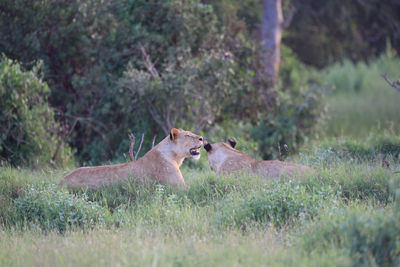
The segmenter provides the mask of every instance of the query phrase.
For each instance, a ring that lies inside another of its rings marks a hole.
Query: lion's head
[[[204,145],[205,150],[207,151],[208,159],[211,169],[217,171],[221,165],[222,164],[224,163],[227,158],[233,155],[237,155],[237,153],[241,153],[235,149],[236,143],[237,143],[235,139],[233,138],[229,138],[227,142],[220,142],[212,144],[206,142]]]
[[[200,157],[200,149],[203,145],[203,137],[195,134],[191,132],[180,129],[173,128],[170,132],[170,139],[174,144],[173,148],[175,153],[181,157],[191,157],[197,161]]]

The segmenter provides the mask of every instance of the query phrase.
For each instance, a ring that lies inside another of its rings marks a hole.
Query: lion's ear
[[[212,148],[211,144],[209,144],[208,142],[204,144],[204,147],[207,152],[210,152]]]
[[[170,139],[173,141],[175,141],[178,136],[179,136],[180,132],[178,129],[174,128],[172,130],[171,128],[170,135]]]
[[[236,139],[234,138],[230,138],[229,137],[228,142],[231,146],[232,148],[236,148],[235,147],[237,143]]]

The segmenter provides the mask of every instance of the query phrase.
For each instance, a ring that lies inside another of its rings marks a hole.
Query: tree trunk
[[[263,9],[262,25],[261,30],[261,35],[263,58],[265,74],[271,81],[272,85],[275,86],[277,82],[278,78],[278,74],[280,59],[280,48],[282,33],[283,18],[281,0],[264,0]]]

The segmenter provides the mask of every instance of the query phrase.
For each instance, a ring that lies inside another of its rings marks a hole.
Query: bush
[[[355,140],[348,138],[345,140],[341,140],[333,139],[333,140],[324,142],[321,146],[321,150],[328,150],[340,159],[345,160],[367,161],[380,160],[384,159],[389,160],[400,161],[400,136],[395,135],[371,134],[365,141]]]
[[[263,159],[273,159],[285,157],[297,151],[303,142],[310,136],[314,135],[317,123],[324,118],[324,111],[322,97],[322,91],[319,86],[315,81],[314,75],[312,69],[308,69],[296,59],[295,55],[287,48],[283,47],[282,52],[283,61],[280,71],[280,88],[277,89],[278,94],[279,104],[276,110],[265,113],[260,122],[252,130],[252,136],[259,144],[259,150],[262,154]]]
[[[74,227],[80,227],[84,229],[91,228],[97,225],[104,225],[110,217],[109,211],[105,208],[101,206],[96,202],[88,201],[86,194],[78,196],[58,189],[56,185],[52,184],[49,185],[43,184],[39,186],[28,186],[25,190],[24,194],[15,200],[15,204],[17,220],[23,225],[40,227],[43,230],[50,230],[55,229],[61,232]]]
[[[254,49],[246,38],[244,29],[237,28],[234,35],[226,34],[223,26],[219,24],[212,7],[199,0],[184,1],[180,0],[121,0],[109,2],[99,0],[63,1],[53,0],[36,2],[5,0],[0,18],[0,51],[29,67],[32,61],[41,59],[44,63],[45,77],[52,89],[51,104],[60,110],[59,119],[71,125],[78,120],[69,141],[70,145],[77,149],[79,160],[97,163],[119,157],[127,149],[122,143],[128,132],[145,133],[144,152],[151,144],[151,137],[164,135],[172,127],[180,127],[197,131],[211,125],[216,119],[220,121],[243,112],[243,106],[252,107],[254,102],[242,100],[255,91],[250,82],[254,74],[251,65]],[[145,48],[159,75],[158,79],[150,77],[143,60],[141,45]],[[241,94],[240,98],[231,99],[235,94]],[[7,19],[19,17],[15,20]]]
[[[397,70],[399,67],[399,60],[394,50],[392,50],[390,46],[387,46],[386,51],[376,58],[371,60],[367,63],[361,61],[357,63],[354,63],[349,60],[345,60],[341,63],[334,64],[324,69],[319,76],[320,82],[326,85],[335,93],[354,93],[359,94],[366,90],[367,87],[374,86],[380,78],[379,76],[384,73],[396,77],[398,74]]]
[[[335,211],[321,214],[322,218],[311,224],[303,236],[305,247],[308,251],[321,250],[325,251],[334,248],[346,249],[352,260],[353,266],[368,266],[372,265],[383,266],[398,266],[400,263],[400,236],[399,213],[394,210],[390,209],[375,211],[370,210],[368,214],[365,211],[361,212],[347,209],[345,210],[340,209]]]
[[[396,177],[396,173],[385,168],[352,162],[348,163],[341,163],[335,156],[333,159],[329,156],[328,162],[324,162],[319,166],[318,177],[309,177],[300,183],[310,188],[311,187],[330,186],[336,192],[337,196],[347,202],[359,201],[378,203],[382,205],[386,205],[393,202],[395,195],[391,188],[391,181]],[[315,161],[312,165],[316,166]],[[334,163],[330,162],[329,160],[333,161]]]
[[[124,91],[125,97],[132,99],[138,99],[141,104],[148,108],[153,120],[157,122],[166,135],[174,125],[179,125],[186,129],[196,129],[196,132],[204,130],[206,126],[209,126],[214,123],[216,119],[226,115],[224,112],[230,106],[233,101],[231,98],[235,93],[234,87],[230,83],[234,78],[230,72],[234,72],[235,68],[234,62],[230,55],[227,56],[228,52],[213,50],[204,50],[200,52],[194,58],[189,48],[182,48],[179,54],[174,56],[170,55],[171,59],[159,68],[159,73],[156,77],[152,76],[149,72],[141,70],[129,65],[123,76],[120,80],[120,84]]]
[[[271,183],[268,187],[258,192],[253,193],[248,197],[238,203],[227,202],[227,207],[223,208],[225,211],[222,218],[222,222],[229,225],[235,225],[241,227],[245,227],[246,223],[255,222],[264,224],[270,223],[279,228],[292,223],[299,219],[309,219],[316,215],[319,209],[325,204],[328,199],[331,201],[336,199],[335,194],[331,187],[326,187],[314,188],[310,191],[306,186],[297,184],[290,181],[277,181]]]
[[[344,230],[348,234],[349,238],[352,242],[348,245],[350,249],[350,253],[353,258],[353,264],[357,266],[374,263],[378,266],[398,266],[400,263],[400,233],[399,216],[392,214],[391,216],[386,213],[370,219],[368,216],[356,216],[350,219]]]
[[[59,139],[56,134],[60,127],[60,125],[54,121],[54,112],[47,102],[47,96],[50,91],[46,83],[41,80],[39,71],[40,65],[36,65],[32,71],[23,71],[18,63],[8,59],[4,55],[0,60],[0,160],[9,162],[14,165],[28,164],[34,166],[39,166],[44,164],[48,164],[52,161]],[[66,146],[61,146],[61,149],[56,159],[57,163],[64,163],[71,159],[71,150]]]

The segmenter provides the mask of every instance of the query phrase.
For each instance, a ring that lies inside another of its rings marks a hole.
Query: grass
[[[180,190],[154,184],[140,185],[128,181],[94,191],[81,190],[69,191],[54,186],[67,171],[33,171],[0,167],[2,199],[7,199],[7,209],[2,207],[0,230],[0,266],[7,266],[81,266],[104,265],[207,266],[214,265],[325,266],[348,265],[360,263],[360,251],[351,246],[355,231],[360,228],[369,242],[361,250],[368,254],[367,263],[391,264],[380,260],[388,255],[373,249],[380,244],[379,235],[398,237],[397,228],[384,227],[397,219],[396,190],[400,175],[396,173],[400,168],[399,163],[393,163],[392,170],[388,170],[370,160],[352,163],[337,157],[335,165],[328,165],[322,160],[308,160],[319,174],[299,180],[282,180],[270,181],[244,174],[216,178],[210,171],[185,168],[183,172],[189,186],[188,190]],[[388,248],[392,262],[397,262],[399,248],[395,239]],[[65,216],[78,216],[81,222],[73,225],[59,219],[58,214]],[[373,226],[362,228],[367,220],[373,220]],[[314,153],[306,157],[317,158],[324,154]],[[39,193],[32,196],[32,188]],[[349,229],[342,233],[338,229]],[[384,213],[388,219],[382,219]]]
[[[183,237],[179,237],[172,235],[165,237],[161,234],[154,237],[143,238],[142,229],[125,229],[120,231],[99,230],[88,233],[78,232],[72,232],[67,237],[52,233],[45,235],[30,232],[19,235],[10,235],[2,236],[3,241],[0,245],[0,265],[5,266],[24,266],[28,265],[41,266],[91,266],[95,265],[108,266],[112,265],[129,266],[210,266],[220,265],[239,266],[245,265],[252,266],[329,266],[329,262],[346,263],[347,258],[334,252],[309,257],[297,252],[293,248],[288,248],[277,239],[275,233],[265,232],[253,232],[244,234],[236,231],[225,232],[224,235],[210,236],[206,239],[201,239],[194,234]]]
[[[329,67],[322,72],[320,79],[328,88],[334,89],[327,97],[328,117],[323,126],[324,132],[324,136],[331,137],[351,137],[365,139],[372,132],[389,132],[393,134],[399,133],[400,129],[400,93],[388,85],[381,75],[387,73],[394,81],[400,78],[400,60],[396,54],[388,49],[388,51],[380,57],[368,63],[359,63],[355,64],[348,61]]]

